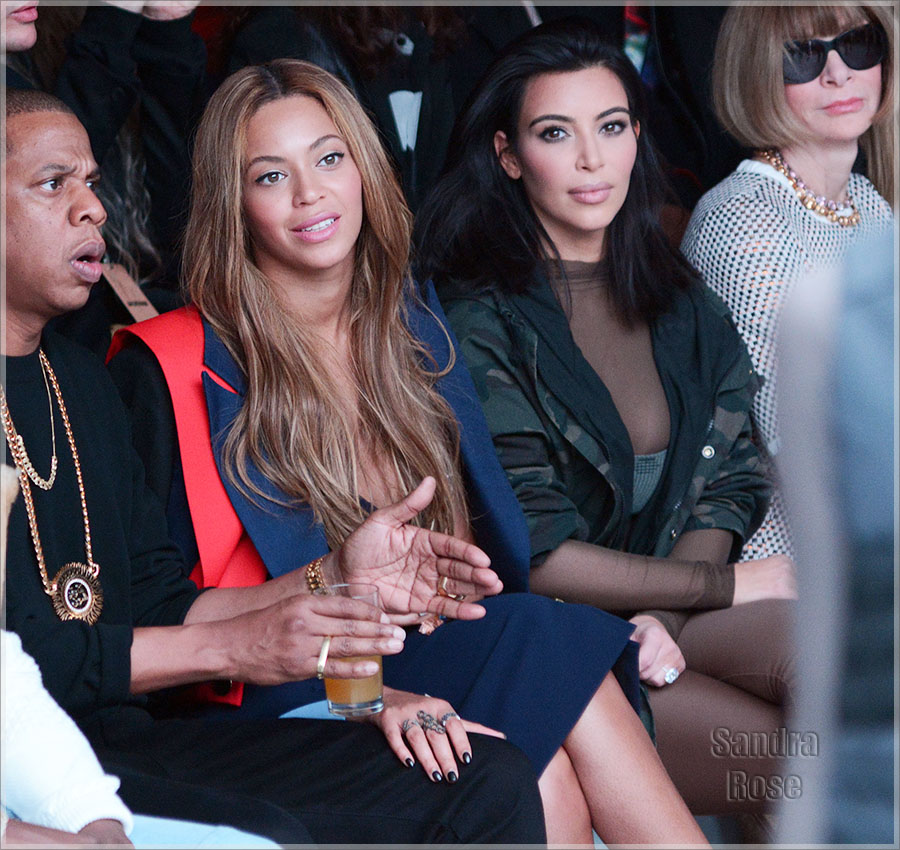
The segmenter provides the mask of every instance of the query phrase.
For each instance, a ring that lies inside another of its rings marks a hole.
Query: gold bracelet
[[[305,569],[307,583],[311,593],[315,594],[326,589],[327,585],[324,579],[322,571],[322,565],[325,556],[321,556],[309,564]]]

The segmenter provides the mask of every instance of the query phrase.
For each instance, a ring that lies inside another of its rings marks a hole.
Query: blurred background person
[[[779,398],[784,446],[778,462],[796,534],[800,596],[797,636],[799,663],[802,670],[790,729],[817,736],[816,756],[795,758],[784,768],[802,779],[802,795],[782,802],[778,840],[787,844],[896,844],[895,780],[896,586],[896,367],[896,234],[886,231],[853,245],[841,265],[813,271],[799,282],[785,305],[781,328]]]

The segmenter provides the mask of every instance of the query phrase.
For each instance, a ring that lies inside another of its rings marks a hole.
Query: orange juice
[[[376,713],[382,710],[382,656],[360,656],[341,659],[349,662],[366,661],[377,661],[379,669],[375,674],[362,678],[324,678],[328,706],[331,713],[343,716],[362,716]]]

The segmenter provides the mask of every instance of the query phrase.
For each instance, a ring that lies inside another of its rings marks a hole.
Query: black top
[[[67,409],[81,463],[95,560],[100,566],[100,580],[104,596],[103,610],[96,625],[58,619],[42,586],[22,496],[17,499],[10,516],[7,565],[7,628],[20,634],[25,649],[37,660],[49,693],[90,733],[100,722],[149,719],[142,697],[130,697],[130,651],[134,626],[179,625],[200,592],[186,576],[184,563],[169,541],[161,506],[145,485],[143,468],[131,445],[128,417],[105,369],[93,355],[62,338],[48,332],[41,343],[56,374]],[[65,562],[85,562],[84,534],[80,501],[71,453],[55,397],[53,402],[59,467],[56,482],[48,493],[32,485],[39,531],[50,580]],[[10,415],[40,476],[49,476],[51,444],[48,402],[37,351],[29,356],[3,358]],[[13,463],[7,446],[6,463]]]
[[[123,178],[111,172],[107,154],[136,103],[140,105],[141,146],[147,168],[144,183],[151,199],[150,219],[155,241],[165,254],[174,251],[185,221],[190,170],[189,140],[205,102],[206,51],[202,39],[191,30],[192,15],[173,21],[156,21],[112,7],[101,5],[87,9],[81,26],[67,44],[67,58],[56,81],[56,94],[75,110],[88,132],[94,154],[104,173],[104,179],[118,182]]]

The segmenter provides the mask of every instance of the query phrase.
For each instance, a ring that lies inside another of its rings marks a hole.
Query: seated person
[[[3,630],[0,634],[4,671],[4,693],[2,741],[2,812],[5,826],[0,833],[4,846],[20,844],[64,845],[90,843],[144,847],[153,847],[171,841],[182,847],[278,847],[274,842],[232,828],[132,814],[117,794],[118,778],[105,773],[84,735],[43,687],[39,670],[33,659],[22,649],[18,635]],[[7,823],[6,811],[15,813]]]
[[[17,634],[1,630],[0,645],[4,675],[0,774],[5,778],[0,788],[0,840],[5,846],[23,844],[63,845],[91,843],[130,846],[129,835],[137,846],[152,847],[171,842],[183,847],[216,846],[275,847],[274,842],[229,828],[132,814],[116,793],[118,778],[105,774],[83,734],[43,687],[39,670],[33,659],[23,650]],[[5,546],[8,515],[19,489],[16,471],[5,464],[0,467],[0,526],[3,532],[4,547],[0,548],[0,610],[5,606]],[[16,814],[8,820],[8,809]]]
[[[795,589],[790,559],[734,565],[740,545],[764,516],[768,489],[751,435],[750,406],[757,378],[727,311],[663,235],[658,218],[664,181],[647,128],[641,81],[630,61],[587,21],[562,19],[534,28],[508,47],[485,76],[460,118],[448,170],[421,214],[419,256],[425,273],[434,276],[472,376],[502,465],[528,518],[532,589],[547,596],[594,605],[630,617],[640,649],[640,673],[648,688],[662,759],[694,814],[722,814],[763,805],[728,795],[729,770],[774,773],[774,760],[721,758],[710,737],[722,724],[745,733],[768,733],[780,725],[791,667],[789,619]]]
[[[230,48],[229,67],[231,71],[283,57],[311,61],[340,78],[353,92],[373,119],[398,171],[407,204],[415,212],[439,175],[454,117],[461,102],[454,88],[452,68],[460,56],[477,61],[482,57],[466,49],[466,26],[460,9],[452,6],[335,4],[316,6],[304,3],[291,6],[269,5],[255,8],[240,21]]]
[[[177,247],[184,224],[190,163],[188,141],[205,99],[205,52],[201,38],[191,31],[192,10],[198,1],[172,2],[118,0],[86,6],[52,5],[15,10],[16,4],[4,4],[6,19],[7,87],[36,88],[54,92],[73,109],[88,132],[94,157],[101,165],[105,177],[99,191],[108,217],[103,232],[106,249],[104,273],[83,308],[54,319],[52,329],[103,356],[109,345],[112,328],[182,305],[177,288]],[[10,64],[26,72],[18,75]]]
[[[131,343],[111,364],[135,414],[135,432],[160,480],[159,491],[185,552],[198,552],[204,582],[284,580],[309,560],[341,547],[372,507],[394,503],[425,477],[434,494],[419,523],[485,547],[507,590],[527,589],[527,539],[523,518],[495,457],[468,375],[458,360],[431,287],[416,288],[408,271],[410,216],[376,129],[350,91],[331,74],[308,62],[287,59],[236,71],[212,97],[198,129],[185,253],[185,279],[194,305],[121,332]],[[569,606],[519,592],[483,601],[489,617],[409,632],[403,653],[385,664],[385,681],[392,686],[431,693],[453,702],[464,715],[503,732],[530,757],[540,782],[551,843],[590,843],[592,826],[606,842],[703,842],[701,834],[668,779],[612,668],[636,694],[636,672],[628,624],[586,606]],[[275,714],[318,695],[307,687],[289,687],[245,691],[242,713]],[[226,521],[233,527],[233,547],[253,547],[254,569],[241,570],[223,540]],[[422,733],[399,713],[384,734],[413,743]],[[455,597],[470,594],[452,578],[440,590]],[[221,497],[211,516],[209,500]]]
[[[6,326],[0,406],[10,461],[19,469],[24,498],[12,508],[8,538],[7,626],[39,664],[46,688],[86,734],[103,768],[121,778],[121,798],[135,812],[236,826],[288,844],[385,842],[542,843],[546,834],[533,770],[517,748],[495,737],[471,735],[455,717],[452,739],[465,763],[456,782],[427,785],[419,772],[405,769],[372,725],[295,719],[156,719],[146,710],[146,693],[191,682],[232,679],[271,684],[323,674],[344,679],[372,674],[375,662],[346,659],[400,652],[404,634],[375,607],[354,600],[312,595],[301,572],[256,587],[200,590],[184,575],[184,564],[168,540],[164,518],[131,445],[126,414],[104,368],[92,354],[45,330],[49,318],[82,305],[100,272],[104,211],[93,190],[98,172],[84,128],[62,102],[39,91],[9,91],[6,100]],[[498,581],[478,548],[445,535],[404,525],[422,505],[414,499],[376,511],[342,546],[323,559],[323,569],[350,579],[365,575],[400,612],[425,611],[452,616],[480,616],[483,608],[437,595],[438,579],[450,572],[454,592],[469,595],[498,590]],[[445,737],[424,730],[416,745],[417,758],[432,765],[452,759]],[[452,705],[434,698],[431,713],[453,715]],[[330,654],[318,665],[324,638],[333,637]]]
[[[815,268],[838,266],[852,246],[895,226],[891,207],[895,147],[893,17],[888,8],[871,5],[779,5],[764,7],[730,6],[716,45],[712,79],[715,106],[720,123],[751,155],[699,200],[681,246],[704,280],[727,304],[763,383],[752,407],[761,442],[776,464],[780,441],[778,421],[778,335],[782,310],[796,284]],[[777,475],[773,475],[773,497],[762,525],[745,543],[743,555],[746,561],[780,553],[794,556],[791,523]],[[861,153],[867,165],[867,176],[853,171]]]

